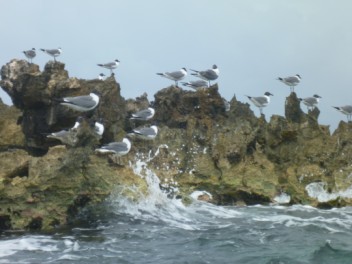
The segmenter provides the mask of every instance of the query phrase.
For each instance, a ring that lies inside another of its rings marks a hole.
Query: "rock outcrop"
[[[324,184],[326,193],[342,193],[352,185],[352,124],[342,122],[331,136],[328,126],[318,124],[319,109],[315,108],[307,114],[302,111],[296,93],[291,93],[285,101],[285,117],[273,115],[267,123],[265,116],[255,117],[248,104],[240,102],[234,97],[230,103],[230,110],[226,109],[217,85],[196,91],[188,91],[172,86],[161,90],[155,94],[154,102],[149,102],[146,95],[133,99],[126,100],[121,97],[119,85],[113,75],[104,81],[70,78],[61,62],[49,62],[41,72],[38,66],[21,60],[13,60],[1,68],[1,86],[12,98],[14,106],[6,106],[0,101],[0,229],[42,229],[46,230],[72,222],[82,209],[100,203],[116,189],[127,190],[132,186],[142,193],[147,193],[147,184],[143,178],[135,175],[131,166],[138,158],[148,160],[147,165],[160,179],[163,186],[177,182],[179,193],[170,193],[170,197],[181,197],[186,201],[189,194],[197,190],[204,190],[212,195],[211,202],[224,205],[240,205],[267,204],[273,202],[278,195],[285,193],[291,197],[290,203],[308,204],[324,208],[351,205],[352,200],[342,195],[331,201],[320,201],[307,192],[307,186],[317,183]],[[151,103],[156,111],[153,121],[159,125],[159,134],[154,141],[133,140],[133,145],[129,154],[122,158],[122,164],[112,158],[95,154],[94,149],[101,144],[119,140],[133,127],[141,125],[139,121],[131,121],[127,118],[131,113],[149,106]],[[72,127],[79,114],[56,103],[56,98],[88,94],[93,90],[100,93],[101,100],[97,109],[84,115],[85,120],[77,132],[77,145],[65,146],[46,137],[48,133]],[[97,137],[88,122],[103,118],[105,130],[102,138]],[[135,196],[127,191],[125,195]]]

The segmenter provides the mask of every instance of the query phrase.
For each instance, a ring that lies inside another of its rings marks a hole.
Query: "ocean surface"
[[[271,263],[275,264],[292,263],[352,263],[352,207],[338,209],[322,210],[307,206],[284,206],[277,204],[268,206],[230,207],[218,206],[195,200],[187,206],[177,199],[160,190],[158,177],[150,171],[142,169],[144,163],[134,164],[136,177],[144,177],[149,185],[149,195],[136,201],[121,195],[121,190],[117,190],[95,213],[91,220],[87,220],[77,227],[73,227],[67,230],[58,230],[52,233],[30,233],[8,232],[0,234],[0,263],[154,263],[256,263]],[[200,192],[196,192],[191,197],[196,198]],[[288,197],[278,197],[277,202]],[[318,188],[316,192],[323,191]]]

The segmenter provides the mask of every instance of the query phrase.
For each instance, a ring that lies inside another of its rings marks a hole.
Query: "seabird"
[[[170,72],[161,73],[157,73],[157,75],[159,75],[168,79],[175,81],[175,85],[178,86],[178,81],[182,80],[186,75],[187,77],[187,72],[186,68],[183,68],[178,71]]]
[[[155,110],[153,108],[149,107],[149,108],[142,110],[131,115],[133,116],[129,119],[143,120],[144,121],[151,119],[154,116],[155,112]]]
[[[262,108],[267,106],[270,102],[270,96],[272,96],[274,95],[269,92],[265,92],[264,96],[256,97],[247,96],[252,103],[259,108],[260,112],[260,114],[264,114],[262,112]]]
[[[98,134],[100,136],[102,136],[104,132],[104,126],[102,120],[102,118],[100,118],[98,122],[97,120],[94,124],[94,129],[97,135]]]
[[[76,110],[80,112],[86,112],[92,110],[98,106],[99,102],[99,97],[98,95],[94,93],[90,93],[89,95],[80,96],[72,97],[65,97],[60,100],[59,101],[61,105],[64,105],[72,109]]]
[[[209,87],[208,86],[208,82],[204,80],[193,80],[195,81],[183,82],[182,83],[183,85],[189,87],[193,89],[198,90],[201,88]]]
[[[41,49],[41,50],[54,58],[54,61],[56,61],[56,57],[57,57],[62,53],[62,49],[60,48],[56,49]]]
[[[212,69],[210,69],[203,71],[199,71],[191,69],[191,70],[195,72],[191,74],[204,80],[208,82],[208,86],[210,86],[210,81],[216,80],[218,78],[219,74],[219,70],[217,66],[217,65],[214,64],[212,67]]]
[[[157,126],[153,125],[149,127],[145,127],[133,129],[132,133],[128,134],[131,135],[133,135],[139,138],[147,140],[153,140],[157,136],[158,130]]]
[[[103,64],[96,64],[99,66],[110,70],[112,75],[113,73],[113,69],[116,69],[118,66],[120,62],[117,58],[114,62],[111,62]]]
[[[333,107],[339,111],[347,116],[348,123],[349,121],[350,123],[352,116],[352,105],[347,105],[339,107],[334,107],[333,105]]]
[[[54,132],[46,136],[49,138],[60,140],[63,144],[71,145],[75,144],[77,140],[76,135],[77,130],[83,120],[83,118],[82,117],[78,117],[73,127],[67,130],[67,129],[56,132]]]
[[[114,154],[118,156],[122,156],[128,154],[131,148],[131,143],[128,138],[123,138],[122,142],[112,142],[102,146],[102,147],[95,149],[95,151],[100,153],[107,154]]]
[[[23,52],[28,59],[30,63],[32,63],[32,59],[36,56],[36,50],[37,49],[33,48],[30,50],[23,51]]]
[[[279,77],[278,77],[277,81],[278,80],[282,82],[288,86],[290,87],[291,92],[294,92],[294,86],[298,85],[300,83],[301,77],[299,74],[294,75],[296,76],[291,76],[283,78]]]
[[[308,110],[313,110],[319,102],[319,99],[322,97],[316,94],[314,94],[313,97],[301,98],[298,99],[301,101],[307,106]]]
[[[104,79],[105,81],[105,74],[104,73],[100,73],[98,76],[98,79],[103,81]]]

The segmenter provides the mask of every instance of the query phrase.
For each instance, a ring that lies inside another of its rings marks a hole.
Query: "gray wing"
[[[62,131],[54,132],[48,135],[49,137],[51,136],[55,137],[59,137],[59,138],[67,136],[70,132],[66,130],[60,130]]]
[[[128,151],[128,148],[126,143],[122,142],[112,142],[108,144],[101,147],[101,148],[114,151],[117,152],[121,152]]]
[[[33,50],[27,50],[29,51],[25,51],[25,54],[29,57],[35,58],[34,57],[36,56],[36,52]]]
[[[108,63],[102,64],[103,67],[108,67],[109,68],[117,66],[116,65],[116,63],[115,62],[112,62]]]
[[[197,87],[203,87],[208,85],[208,83],[206,81],[202,80],[198,80],[194,81],[191,81],[189,82],[192,86]]]
[[[94,106],[95,106],[96,103],[91,96],[87,95],[83,96],[71,97],[66,97],[65,96],[64,101],[70,103],[74,105],[80,106],[86,108],[90,108]]]
[[[151,116],[152,114],[150,110],[149,109],[145,109],[143,110],[142,110],[133,114],[133,117],[145,118]]]
[[[209,80],[214,80],[218,78],[218,77],[217,73],[210,69],[205,71],[200,71],[199,74],[203,76],[205,78]]]
[[[46,49],[45,51],[50,54],[55,55],[59,55],[60,53],[61,52],[57,49]]]
[[[352,105],[347,105],[340,107],[341,109],[347,113],[352,113]]]
[[[259,104],[263,106],[267,104],[268,104],[268,99],[265,97],[253,97],[251,98]]]
[[[309,97],[302,100],[306,103],[305,104],[313,106],[315,104],[317,104],[317,99],[314,97]]]
[[[180,71],[176,71],[172,72],[166,72],[165,74],[173,78],[178,79],[184,77],[184,74]]]
[[[293,76],[289,77],[284,78],[284,81],[291,83],[298,83],[299,81],[297,77]]]
[[[133,132],[137,134],[148,136],[152,136],[157,134],[155,133],[154,129],[148,127],[144,127],[139,129],[134,129]]]

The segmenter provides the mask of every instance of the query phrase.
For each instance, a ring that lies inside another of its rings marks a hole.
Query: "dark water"
[[[148,172],[143,174],[150,187],[150,194],[146,197],[141,196],[138,202],[129,200],[120,194],[127,190],[118,190],[107,203],[101,215],[97,217],[98,221],[83,228],[75,228],[50,234],[18,234],[10,233],[2,234],[0,238],[0,263],[193,263],[281,263],[352,263],[352,208],[321,210],[305,206],[296,206],[288,207],[275,205],[269,206],[235,207],[219,207],[202,202],[194,201],[190,206],[184,206],[179,200],[167,198],[166,194],[160,191],[157,177]],[[134,192],[133,187],[126,191]]]

